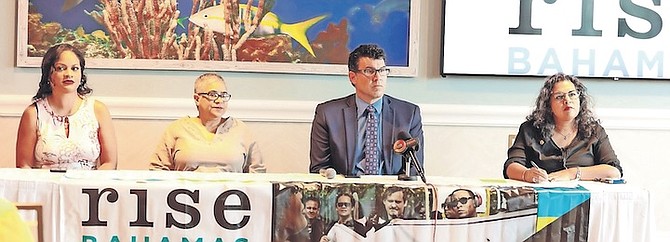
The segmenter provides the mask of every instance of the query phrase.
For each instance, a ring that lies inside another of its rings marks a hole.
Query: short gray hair
[[[207,73],[202,74],[195,80],[194,85],[194,93],[198,93],[197,88],[198,87],[204,84],[208,80],[211,78],[215,78],[217,80],[215,81],[220,81],[224,83],[225,86],[225,82],[222,76],[216,73],[212,72],[209,72]]]

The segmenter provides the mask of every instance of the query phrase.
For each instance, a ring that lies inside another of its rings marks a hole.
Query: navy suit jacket
[[[310,149],[310,172],[318,173],[320,169],[334,168],[338,174],[351,175],[355,164],[354,157],[357,139],[357,115],[355,99],[355,93],[345,97],[328,101],[317,105],[314,118],[312,123]],[[382,98],[382,150],[384,162],[381,167],[383,175],[396,175],[403,171],[402,155],[394,153],[393,145],[401,131],[407,132],[415,139],[419,141],[420,147],[416,154],[419,164],[423,167],[423,136],[421,116],[419,106],[384,94]],[[411,174],[416,174],[413,168]]]

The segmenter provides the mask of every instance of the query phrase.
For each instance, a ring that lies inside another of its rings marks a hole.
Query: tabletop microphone
[[[403,154],[407,153],[410,150],[414,151],[418,151],[420,147],[419,142],[419,141],[411,137],[410,134],[405,131],[401,131],[398,135],[398,140],[394,143],[393,148],[396,153]]]
[[[409,166],[414,166],[418,174],[424,183],[426,183],[425,175],[421,166],[420,165],[416,156],[416,152],[419,148],[419,143],[417,139],[412,138],[410,134],[406,131],[401,131],[398,135],[398,140],[395,142],[393,147],[395,152],[403,155],[411,165]],[[409,173],[410,167],[406,167],[403,179],[408,179],[404,177],[404,176],[411,177]]]
[[[331,168],[328,168],[326,169],[323,168],[319,170],[319,174],[328,179],[333,179],[335,177],[336,173],[335,169]]]
[[[411,138],[406,140],[400,139],[399,139],[394,143],[393,148],[395,152],[400,154],[404,154],[411,150],[417,151],[419,148],[419,142],[415,139]]]

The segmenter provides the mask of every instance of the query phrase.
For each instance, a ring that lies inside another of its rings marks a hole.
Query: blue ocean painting
[[[325,15],[325,17],[308,28],[305,33],[308,40],[312,45],[319,35],[328,29],[329,25],[337,25],[346,22],[345,45],[349,52],[361,44],[375,43],[381,46],[386,50],[388,66],[409,66],[410,7],[410,0],[276,0],[270,11],[275,14],[282,23],[296,23],[316,17]],[[97,30],[108,32],[107,28],[103,26],[92,18],[90,12],[101,11],[101,1],[97,0],[30,0],[33,9],[42,15],[41,23],[57,22],[65,29],[72,31],[79,28],[88,34]],[[182,24],[176,27],[174,31],[178,36],[189,31],[188,27],[193,1],[189,0],[177,0],[177,8],[180,12],[179,18]],[[301,50],[305,56],[309,56],[309,51],[294,40],[291,48]],[[246,4],[247,0],[240,0],[240,5]],[[253,2],[258,5],[258,0]],[[341,58],[337,62],[342,62]]]

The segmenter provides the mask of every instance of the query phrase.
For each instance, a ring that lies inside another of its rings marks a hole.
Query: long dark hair
[[[595,118],[591,110],[591,98],[588,94],[585,86],[577,77],[560,73],[558,73],[546,78],[543,86],[536,100],[535,107],[531,114],[526,117],[527,120],[533,122],[533,126],[541,130],[542,135],[546,140],[552,136],[552,132],[556,125],[551,107],[551,93],[554,86],[557,83],[564,80],[572,82],[579,94],[580,109],[578,114],[575,119],[577,126],[580,138],[588,138],[593,134],[597,125],[600,121]]]
[[[81,76],[81,81],[77,89],[78,94],[83,96],[92,92],[92,89],[87,86],[87,78],[84,73],[85,67],[85,59],[83,54],[78,49],[71,45],[66,43],[62,43],[51,47],[45,54],[42,60],[41,69],[41,73],[42,73],[38,91],[32,99],[34,101],[41,99],[51,94],[52,94],[52,88],[50,84],[50,77],[53,71],[53,68],[55,63],[63,52],[70,51],[74,53],[79,60]]]

